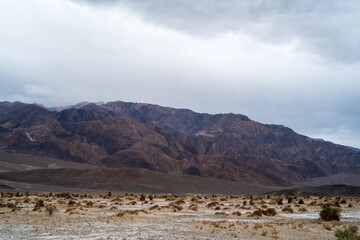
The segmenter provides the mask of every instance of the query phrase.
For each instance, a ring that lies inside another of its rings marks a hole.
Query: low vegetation
[[[233,239],[239,238],[250,239],[330,239],[334,236],[341,240],[360,240],[357,232],[358,228],[354,225],[334,230],[340,226],[344,226],[340,219],[340,208],[335,207],[339,203],[343,212],[360,212],[360,199],[356,198],[320,197],[311,196],[301,197],[273,196],[269,195],[263,196],[243,196],[160,194],[149,195],[143,194],[127,194],[107,193],[103,194],[45,193],[29,194],[1,193],[0,204],[1,217],[13,225],[25,223],[23,222],[14,222],[11,218],[19,217],[23,221],[34,221],[34,226],[42,225],[44,221],[48,221],[51,226],[57,223],[64,225],[68,221],[74,221],[76,226],[79,221],[86,222],[96,221],[96,225],[102,225],[104,229],[108,226],[116,226],[116,232],[121,228],[131,228],[132,224],[137,225],[156,226],[160,224],[166,225],[166,229],[175,229],[180,232],[182,227],[187,226],[187,231],[200,235],[184,235],[191,239],[199,237],[206,239],[216,238]],[[321,217],[317,219],[308,219],[303,212],[318,213]],[[150,236],[150,238],[158,240],[159,236]],[[49,231],[56,231],[52,228],[43,227]],[[355,224],[359,224],[360,220],[356,220]],[[123,235],[127,238],[132,236]],[[0,228],[0,239],[2,233]],[[351,204],[351,209],[347,206]],[[164,234],[172,234],[168,232]]]
[[[340,218],[340,209],[331,207],[329,206],[325,206],[320,212],[320,217],[325,221],[330,221],[334,220],[338,221]]]
[[[337,229],[334,234],[337,239],[340,240],[360,240],[360,236],[357,234],[358,230],[358,227],[353,225],[349,225],[346,229],[342,230],[341,229]]]

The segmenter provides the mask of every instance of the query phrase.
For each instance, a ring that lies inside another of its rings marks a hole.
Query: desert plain
[[[343,229],[350,224],[360,226],[360,198],[348,197],[332,197],[310,196],[294,197],[265,195],[259,196],[243,196],[180,194],[117,194],[111,193],[93,194],[49,193],[3,193],[0,198],[0,239],[264,239],[336,239],[333,232],[337,229]],[[341,209],[339,221],[324,221],[320,219],[319,213],[325,205],[337,206]]]

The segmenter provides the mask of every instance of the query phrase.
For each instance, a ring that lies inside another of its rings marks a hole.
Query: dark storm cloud
[[[117,0],[89,0],[85,2],[101,4],[124,3],[143,15],[147,21],[157,24],[187,32],[191,34],[209,36],[227,31],[242,32],[253,35],[262,41],[269,41],[275,43],[297,40],[303,48],[320,55],[328,60],[349,63],[360,61],[360,23],[359,19],[360,3],[355,0],[344,1],[330,0],[320,0],[316,1],[310,0],[245,0],[241,1],[235,0],[171,0]]]

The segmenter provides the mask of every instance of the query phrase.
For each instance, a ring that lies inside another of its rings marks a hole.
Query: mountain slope
[[[252,121],[245,116],[234,114],[219,114],[213,115],[196,113],[189,110],[168,108],[147,104],[113,102],[101,105],[90,104],[77,108],[71,108],[58,112],[53,112],[36,105],[0,103],[0,148],[24,153],[101,166],[119,168],[127,167],[148,169],[171,174],[182,174],[269,185],[289,185],[303,182],[310,178],[327,177],[337,174],[359,174],[360,152],[333,143],[316,141],[296,133],[290,129],[283,126],[262,124]]]
[[[107,189],[111,191],[161,193],[161,192],[184,193],[210,193],[233,194],[255,194],[264,192],[269,189],[259,186],[250,185],[226,180],[207,178],[203,178],[192,176],[170,175],[172,174],[160,173],[144,169],[138,169],[124,168],[118,169],[98,168],[96,169],[40,169],[29,171],[10,173],[0,173],[0,179],[11,181],[24,182],[36,184],[41,184],[55,186],[101,190]]]

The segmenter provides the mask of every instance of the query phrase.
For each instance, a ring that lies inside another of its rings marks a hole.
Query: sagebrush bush
[[[326,220],[324,221],[328,221],[337,220],[338,221],[340,217],[340,209],[336,208],[334,208],[328,206],[326,207],[325,207],[320,211],[320,215],[321,219]]]
[[[358,228],[358,227],[353,225],[349,225],[345,230],[337,229],[334,233],[335,237],[339,240],[360,240],[360,236],[357,234]]]

